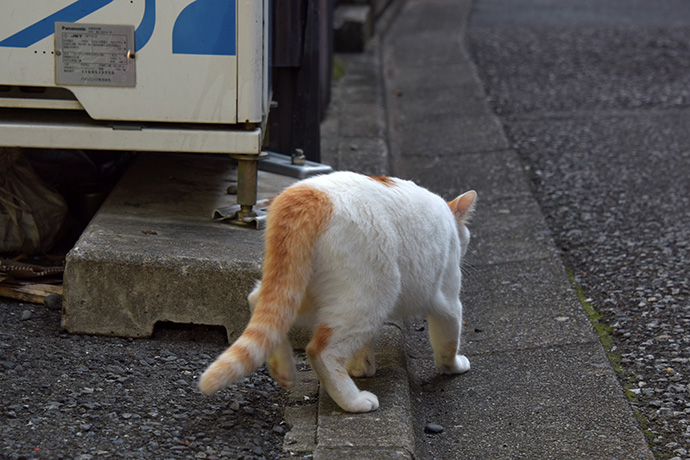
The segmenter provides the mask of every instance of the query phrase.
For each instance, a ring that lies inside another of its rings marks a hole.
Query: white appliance
[[[229,154],[239,159],[239,203],[242,209],[240,220],[251,215],[256,193],[256,163],[260,156],[270,99],[269,56],[270,0],[2,0],[0,19],[0,146],[77,149],[189,152]]]

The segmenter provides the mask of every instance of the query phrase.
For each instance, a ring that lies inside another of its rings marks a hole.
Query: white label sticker
[[[132,87],[136,86],[135,69],[134,27],[130,25],[114,25],[71,23],[55,22],[55,40],[56,84],[61,85],[76,85]]]

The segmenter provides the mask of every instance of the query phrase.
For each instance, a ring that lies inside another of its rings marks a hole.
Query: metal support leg
[[[233,156],[238,162],[238,167],[237,180],[238,184],[237,195],[237,201],[240,206],[238,213],[238,218],[242,219],[248,217],[255,217],[256,213],[253,209],[257,199],[258,163],[256,157],[244,157]]]
[[[266,210],[262,208],[256,208],[257,201],[258,167],[258,161],[269,156],[264,152],[258,155],[238,155],[232,154],[230,156],[238,161],[237,186],[237,204],[221,210],[217,210],[214,214],[214,218],[224,220],[235,225],[260,229],[265,226]]]

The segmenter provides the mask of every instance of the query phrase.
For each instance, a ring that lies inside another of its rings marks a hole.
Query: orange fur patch
[[[266,349],[270,347],[270,342],[269,338],[265,332],[254,327],[248,327],[242,335],[246,338],[257,344],[260,348]]]
[[[253,360],[249,352],[246,347],[239,345],[233,347],[232,351],[239,362],[241,363],[245,370],[254,368]]]
[[[459,223],[466,224],[473,212],[475,202],[477,195],[475,191],[469,191],[456,198],[452,201],[447,203]]]
[[[388,187],[391,187],[396,185],[395,181],[391,178],[386,176],[370,176],[368,177]]]
[[[450,341],[445,344],[442,351],[444,359],[448,360],[451,363],[453,363],[458,351],[458,341]]]
[[[254,324],[262,324],[272,328],[277,326],[276,321],[280,318],[276,318],[275,312],[264,308],[253,311],[252,319]]]
[[[318,326],[312,339],[308,345],[306,351],[309,356],[319,356],[327,346],[333,333],[333,329],[329,327],[322,324]]]
[[[316,239],[329,223],[333,210],[333,205],[327,194],[306,185],[298,184],[287,189],[273,200],[267,219],[266,244],[262,282],[257,301],[249,324],[240,338],[247,342],[233,344],[226,352],[229,363],[240,363],[244,372],[232,371],[233,366],[221,361],[219,372],[238,374],[232,376],[230,380],[235,381],[261,365],[260,359],[266,359],[278,344],[277,340],[288,332],[296,317],[307,287],[312,271],[312,259]]]
[[[278,314],[280,323],[292,320],[301,304],[301,298],[309,278],[315,240],[328,224],[333,211],[333,204],[326,193],[305,185],[299,184],[287,189],[274,200],[267,219],[266,242],[266,252],[263,269],[262,287],[259,298],[259,306],[289,307],[290,312],[271,311],[270,314]]]

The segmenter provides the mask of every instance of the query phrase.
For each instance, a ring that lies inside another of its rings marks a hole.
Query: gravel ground
[[[479,0],[469,34],[470,47],[494,110],[501,117],[511,143],[520,154],[554,238],[585,297],[598,311],[612,339],[612,358],[620,363],[619,375],[658,455],[663,458],[690,459],[690,288],[688,277],[690,241],[690,84],[690,27],[677,25],[678,17],[689,17],[688,7],[677,2],[606,2],[608,12],[626,12],[608,19],[598,14],[590,2],[566,19],[547,12],[510,18],[510,6],[500,13],[501,0]],[[655,15],[653,25],[645,25],[645,10],[668,11],[668,28],[660,15]],[[545,2],[520,0],[521,7]],[[629,24],[617,24],[617,18],[632,18]],[[573,0],[561,3],[573,7]]]
[[[60,310],[39,305],[1,300],[0,308],[0,459],[178,459],[201,458],[258,459],[282,457],[282,439],[287,428],[283,421],[283,408],[286,402],[285,391],[276,385],[264,369],[218,395],[203,397],[196,387],[196,380],[205,367],[226,345],[223,331],[215,329],[179,330],[163,330],[153,339],[128,339],[72,335],[60,331]]]

